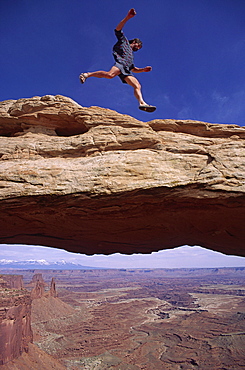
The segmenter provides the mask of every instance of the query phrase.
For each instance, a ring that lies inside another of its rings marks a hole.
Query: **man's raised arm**
[[[135,8],[134,10],[133,8],[129,10],[127,16],[117,25],[116,30],[118,31],[122,30],[122,29],[128,20],[132,18],[136,15],[136,13]]]

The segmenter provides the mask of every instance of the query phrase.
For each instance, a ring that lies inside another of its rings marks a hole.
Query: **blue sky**
[[[245,108],[245,0],[157,0],[153,2],[146,0],[89,0],[0,0],[0,100],[15,99],[49,94],[69,96],[83,106],[99,106],[112,109],[124,114],[128,114],[140,120],[145,121],[157,118],[192,119],[210,122],[244,124]],[[90,78],[84,85],[80,84],[78,77],[81,72],[100,70],[109,70],[114,63],[111,50],[116,40],[113,29],[133,6],[138,14],[125,25],[124,32],[128,38],[139,37],[143,42],[143,48],[135,54],[135,65],[138,67],[153,66],[152,72],[136,75],[143,87],[143,94],[146,101],[157,106],[157,111],[151,114],[139,111],[131,86],[123,85],[118,77],[112,80]],[[202,249],[184,247],[180,250],[163,251],[152,255],[151,265],[155,265],[161,262],[164,267],[188,267],[195,262],[195,267],[205,267],[208,261],[210,267],[227,263],[244,264],[244,259],[237,257],[225,257]],[[149,256],[115,256],[99,256],[95,262],[91,257],[81,257],[81,261],[85,258],[86,264],[108,262],[112,258],[115,263],[128,265],[137,263],[139,267],[148,267]],[[31,253],[37,256],[43,247],[36,247]],[[25,246],[20,250],[30,252],[32,247]],[[50,256],[56,256],[57,250],[50,251]],[[11,256],[14,252],[10,247],[6,249]],[[49,249],[44,249],[45,256]],[[3,245],[0,249],[3,254]]]
[[[72,98],[83,106],[101,106],[131,115],[143,121],[158,118],[193,119],[211,122],[244,124],[245,110],[245,0],[153,0],[126,0],[118,2],[117,0],[34,0],[0,0],[0,82],[1,86],[0,100],[14,99],[49,94],[61,94]],[[146,101],[157,106],[157,111],[152,114],[139,111],[131,87],[121,83],[118,77],[112,80],[91,78],[82,86],[77,78],[81,72],[103,69],[108,71],[113,64],[111,49],[116,40],[113,30],[131,7],[136,9],[137,15],[125,25],[124,32],[130,38],[139,37],[143,42],[143,48],[135,54],[135,63],[137,67],[152,66],[153,72],[137,74],[143,88],[144,97]]]
[[[54,262],[64,260],[70,262],[78,263],[85,266],[95,267],[118,268],[179,268],[228,267],[245,267],[245,257],[229,256],[203,248],[199,246],[184,246],[168,250],[161,251],[143,255],[144,254],[122,255],[117,253],[108,256],[102,255],[87,256],[82,254],[71,253],[64,250],[40,246],[8,245],[0,245],[0,260],[3,259],[20,261],[33,259],[38,260],[45,260],[49,262]]]

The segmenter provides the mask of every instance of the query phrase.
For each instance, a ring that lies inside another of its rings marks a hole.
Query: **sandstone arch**
[[[236,125],[213,124],[196,121],[156,120],[145,123],[110,110],[96,107],[84,108],[65,96],[48,96],[0,102],[0,210],[0,243],[31,244],[51,246],[85,254],[104,253],[145,253],[186,244],[198,245],[225,253],[245,256],[244,244],[245,236],[244,226],[245,214],[245,129]]]

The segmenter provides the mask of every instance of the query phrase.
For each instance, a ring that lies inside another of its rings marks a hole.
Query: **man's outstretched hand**
[[[133,18],[136,14],[136,12],[134,8],[133,8],[129,10],[128,13],[128,18]]]
[[[122,30],[122,29],[128,20],[132,18],[136,15],[136,13],[135,8],[134,10],[133,8],[129,10],[126,17],[117,25],[116,30],[118,31]]]

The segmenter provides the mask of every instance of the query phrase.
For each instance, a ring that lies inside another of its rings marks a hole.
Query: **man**
[[[113,66],[108,72],[104,71],[99,71],[82,73],[79,77],[82,84],[85,82],[87,78],[93,77],[102,78],[106,78],[111,79],[117,76],[119,76],[123,83],[127,83],[128,85],[132,86],[134,90],[134,94],[139,103],[139,109],[149,112],[155,111],[156,107],[148,104],[144,101],[141,90],[141,86],[138,80],[133,76],[132,72],[138,73],[143,72],[148,72],[152,70],[152,67],[148,66],[144,68],[139,68],[135,67],[134,62],[134,58],[133,53],[142,48],[142,42],[137,38],[129,41],[124,35],[122,30],[127,21],[132,18],[136,15],[136,11],[134,9],[130,9],[127,15],[118,25],[115,30],[115,32],[118,42],[114,45],[113,50],[113,55],[115,60],[115,64]]]

